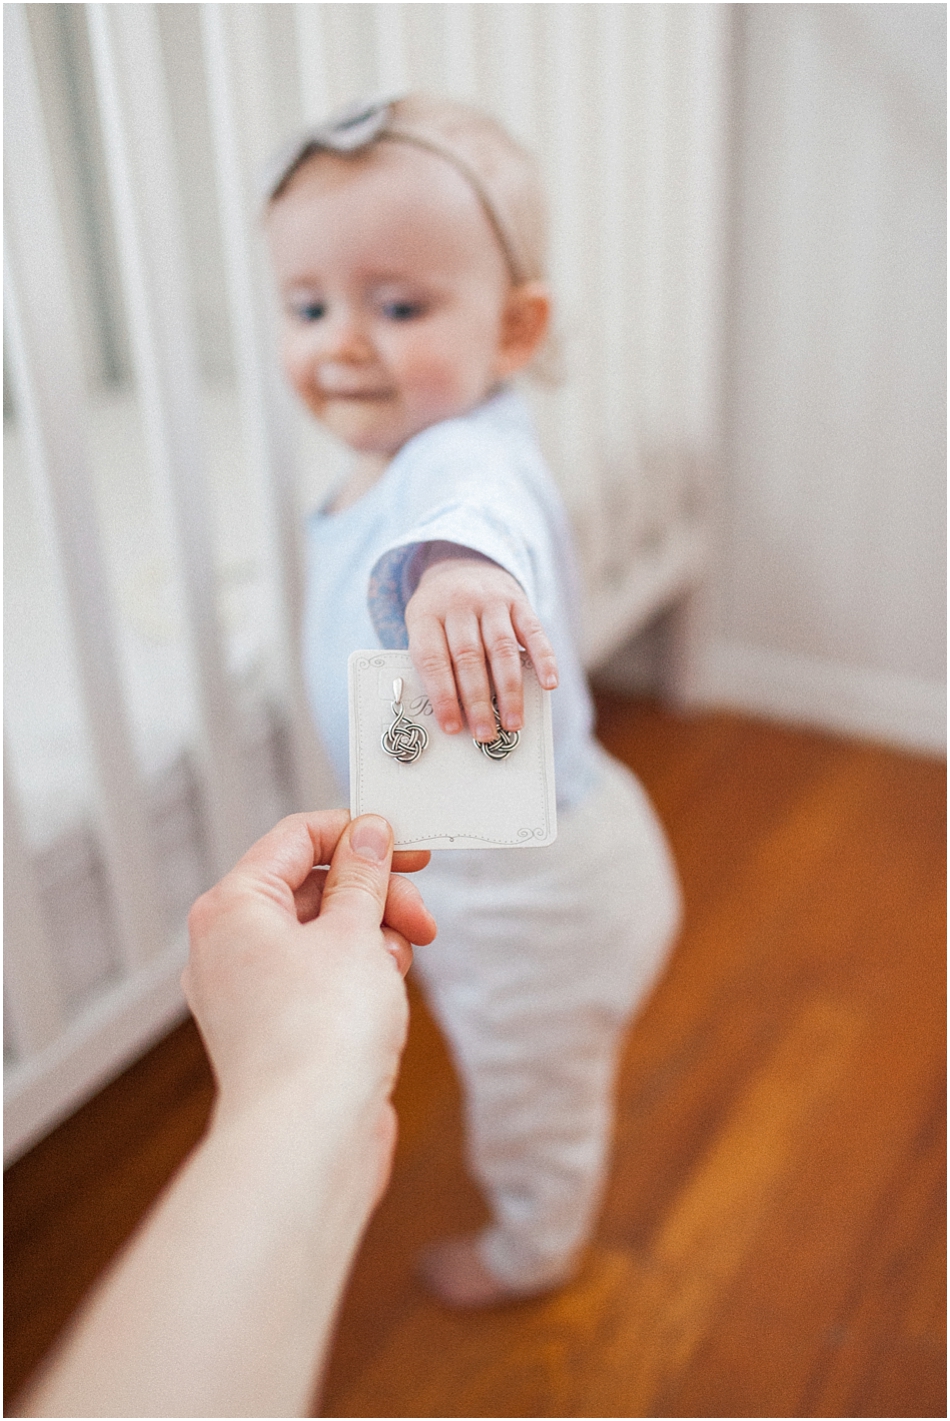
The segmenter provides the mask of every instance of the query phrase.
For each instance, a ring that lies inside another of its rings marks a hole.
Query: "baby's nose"
[[[318,331],[318,345],[320,358],[324,360],[347,363],[364,361],[372,357],[372,346],[364,324],[356,312],[338,309],[320,324]]]

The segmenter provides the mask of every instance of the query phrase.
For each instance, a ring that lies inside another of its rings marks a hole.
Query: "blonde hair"
[[[502,220],[505,231],[514,248],[522,282],[546,279],[547,236],[545,202],[535,157],[505,131],[499,122],[480,109],[460,101],[421,94],[410,94],[393,102],[393,136],[401,130],[427,138],[457,154],[477,176]]]

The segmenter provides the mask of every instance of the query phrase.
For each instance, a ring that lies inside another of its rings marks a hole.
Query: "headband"
[[[525,279],[524,267],[517,254],[517,247],[507,223],[482,178],[466,158],[454,148],[437,138],[394,120],[394,107],[397,97],[351,103],[323,124],[310,127],[298,135],[278,152],[267,172],[263,188],[264,203],[268,204],[279,196],[295,172],[312,154],[323,151],[347,155],[367,149],[381,141],[399,142],[433,153],[450,163],[474,191],[497,239],[514,285],[521,285]]]

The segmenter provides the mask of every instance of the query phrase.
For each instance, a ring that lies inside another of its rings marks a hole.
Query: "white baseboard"
[[[186,1010],[179,980],[187,955],[187,941],[184,934],[162,957],[100,997],[70,1025],[66,1032],[41,1053],[6,1069],[4,1091],[4,1164],[10,1163],[142,1053],[178,1020],[183,1018]]]
[[[904,748],[945,754],[947,746],[947,701],[945,685],[878,670],[856,667],[759,647],[714,641],[704,652],[697,699],[706,704],[725,705],[781,719],[807,723],[851,735],[884,741]]]

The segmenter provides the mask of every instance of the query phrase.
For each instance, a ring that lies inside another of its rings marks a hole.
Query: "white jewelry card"
[[[398,848],[442,849],[543,847],[556,838],[556,809],[550,693],[541,689],[529,660],[524,656],[524,724],[515,747],[509,750],[501,738],[494,750],[505,758],[491,759],[477,747],[467,729],[453,736],[445,735],[438,726],[408,651],[355,651],[349,657],[350,807],[353,816],[375,812],[390,820]],[[394,683],[401,681],[401,700],[395,705]]]

